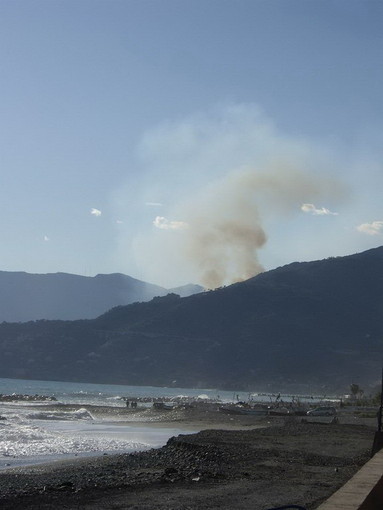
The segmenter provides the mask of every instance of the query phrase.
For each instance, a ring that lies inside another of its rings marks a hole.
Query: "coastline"
[[[297,417],[259,417],[228,415],[207,409],[186,409],[153,414],[154,420],[144,425],[156,427],[199,428],[200,432],[182,434],[172,438],[163,447],[141,452],[94,456],[88,458],[68,459],[22,468],[13,468],[0,472],[1,495],[0,502],[3,508],[22,509],[74,508],[97,509],[115,508],[195,510],[226,509],[261,510],[284,504],[299,504],[308,509],[314,509],[342,485],[369,459],[374,433],[373,424],[360,422],[333,424],[325,420],[320,423],[303,422]],[[139,413],[127,413],[119,407],[117,413],[135,419],[124,423],[138,424]]]
[[[218,404],[198,404],[191,406],[179,406],[170,411],[142,405],[132,409],[125,406],[114,406],[87,404],[72,404],[54,403],[42,405],[38,403],[11,409],[10,421],[4,417],[2,431],[3,445],[0,457],[0,471],[30,465],[39,465],[69,459],[76,459],[106,454],[111,455],[115,453],[130,453],[136,451],[145,451],[163,446],[170,437],[180,434],[191,434],[206,428],[239,428],[246,427],[246,420],[252,426],[259,426],[244,418],[226,416],[218,411]],[[21,417],[27,419],[33,417],[29,422],[17,421],[20,409],[24,412]],[[20,446],[18,440],[12,447],[12,434],[20,438]],[[24,428],[17,428],[20,422]],[[39,441],[33,438],[39,436]],[[44,447],[44,440],[46,444],[46,451]]]

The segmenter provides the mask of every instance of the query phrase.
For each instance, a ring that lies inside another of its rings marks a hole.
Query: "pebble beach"
[[[349,413],[339,417],[338,424],[326,419],[309,421],[297,416],[285,417],[260,417],[227,414],[210,405],[201,405],[196,407],[159,412],[153,411],[152,427],[178,427],[196,432],[181,434],[170,438],[165,446],[135,453],[103,454],[89,458],[70,459],[32,466],[11,468],[0,472],[0,506],[7,509],[153,509],[168,510],[241,509],[264,510],[288,504],[300,505],[309,510],[316,508],[351,477],[370,457],[375,428],[375,421],[357,419]],[[132,410],[130,416],[140,421],[140,410]],[[128,411],[121,409],[121,414]]]

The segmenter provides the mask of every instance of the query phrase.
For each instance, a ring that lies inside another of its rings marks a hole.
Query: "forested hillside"
[[[174,294],[155,298],[149,302],[116,307],[94,320],[69,321],[40,321],[21,324],[0,324],[0,346],[3,354],[0,363],[0,376],[96,382],[195,387],[206,387],[304,391],[346,391],[352,381],[368,387],[380,379],[383,347],[383,246],[360,254],[305,263],[294,263],[262,274],[247,281],[217,290],[182,298]]]

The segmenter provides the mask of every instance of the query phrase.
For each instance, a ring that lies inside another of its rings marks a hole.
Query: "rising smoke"
[[[294,213],[302,215],[302,204],[320,204],[322,211],[330,211],[324,207],[335,205],[342,194],[339,185],[322,175],[332,173],[330,160],[320,148],[305,140],[282,136],[273,126],[272,122],[260,114],[258,109],[251,105],[239,105],[191,117],[179,123],[167,123],[146,134],[140,147],[142,174],[145,178],[141,204],[150,204],[150,216],[147,224],[152,229],[142,229],[124,254],[134,252],[140,278],[168,287],[185,283],[199,283],[210,289],[250,278],[263,270],[260,256],[269,236],[280,230],[283,223],[288,228],[285,219]],[[126,203],[134,203],[138,191],[130,186],[124,190]],[[291,233],[288,244],[296,243]]]
[[[258,259],[258,252],[266,243],[267,237],[263,223],[263,218],[271,213],[277,218],[296,211],[303,200],[309,197],[323,196],[326,191],[332,195],[337,186],[327,180],[310,177],[302,172],[277,163],[268,168],[267,174],[251,169],[244,169],[232,173],[222,180],[213,184],[198,197],[194,197],[191,203],[177,211],[188,226],[178,238],[179,247],[185,259],[185,263],[194,265],[199,275],[199,282],[207,288],[213,288],[247,279],[263,271]]]

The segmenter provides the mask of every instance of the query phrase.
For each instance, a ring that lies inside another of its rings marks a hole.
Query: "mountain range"
[[[32,274],[24,272],[12,272],[0,271],[0,321],[19,322],[42,319],[53,319],[70,320],[95,318],[115,306],[150,300],[156,296],[163,296],[171,292],[175,292],[183,297],[204,290],[201,286],[191,284],[173,289],[168,289],[138,280],[120,273],[110,274],[99,274],[94,277],[89,277],[64,273],[42,274]]]
[[[333,392],[346,391],[353,382],[366,389],[371,388],[380,381],[383,356],[383,246],[358,254],[310,262],[294,263],[261,274],[244,282],[182,298],[175,294],[156,297],[148,302],[115,307],[93,320],[59,321],[42,320],[20,324],[0,323],[0,377],[5,377],[144,385],[232,389],[255,391]]]

